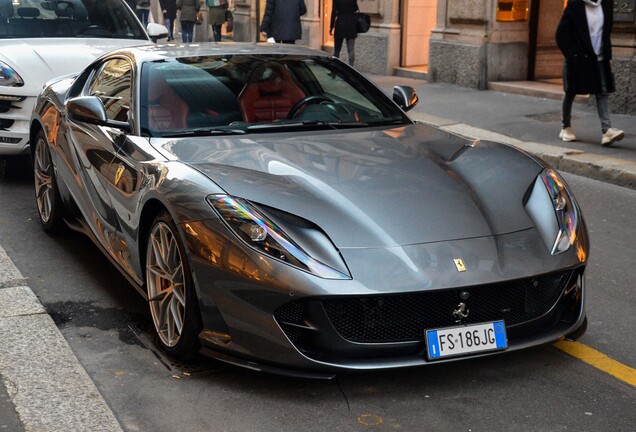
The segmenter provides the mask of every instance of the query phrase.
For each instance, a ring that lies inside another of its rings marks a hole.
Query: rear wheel
[[[146,284],[150,310],[160,346],[167,352],[175,357],[186,359],[194,357],[200,347],[198,336],[200,329],[200,316],[197,299],[184,247],[175,224],[167,212],[163,210],[155,219],[152,225],[146,247]]]
[[[43,132],[41,130],[36,137],[33,165],[36,201],[39,218],[44,230],[52,233],[56,233],[61,231],[65,228],[63,206],[57,185],[52,161],[48,143]]]

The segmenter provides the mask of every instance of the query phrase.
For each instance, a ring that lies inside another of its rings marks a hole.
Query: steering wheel
[[[76,35],[78,36],[88,32],[94,31],[96,30],[102,32],[107,32],[108,34],[112,34],[111,30],[106,27],[97,24],[93,24],[85,27],[79,30]]]
[[[293,119],[304,106],[311,104],[319,104],[325,102],[334,103],[333,99],[323,95],[311,95],[305,97],[301,99],[292,106],[288,114],[287,119]]]

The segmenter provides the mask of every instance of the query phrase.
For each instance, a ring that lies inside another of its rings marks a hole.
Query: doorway
[[[530,40],[528,68],[528,80],[533,81],[559,82],[562,78],[562,71],[563,57],[557,46],[555,38],[555,34],[565,6],[568,1],[554,0],[533,0],[531,3],[530,16]]]
[[[437,0],[404,0],[402,8],[402,14],[401,18],[402,28],[401,41],[402,39],[400,66],[424,72],[428,71],[429,53],[429,42],[432,29],[435,27],[437,16]]]

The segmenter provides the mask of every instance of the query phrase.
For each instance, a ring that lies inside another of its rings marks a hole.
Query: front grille
[[[299,330],[308,325],[312,318],[307,312],[309,302],[320,302],[331,324],[344,339],[358,343],[381,343],[421,341],[426,329],[457,325],[457,319],[452,316],[461,301],[468,307],[468,317],[462,320],[462,325],[504,319],[508,327],[538,318],[548,312],[560,298],[573,271],[563,271],[531,278],[486,285],[403,294],[347,297],[337,297],[326,299],[307,299],[291,302],[276,310],[275,317],[293,343],[300,338]]]
[[[0,129],[9,129],[14,124],[14,120],[10,119],[0,119]]]

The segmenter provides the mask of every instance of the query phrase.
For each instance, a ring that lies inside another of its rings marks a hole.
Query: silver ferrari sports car
[[[37,208],[43,229],[53,233],[69,228],[86,233],[148,302],[159,346],[172,355],[185,359],[199,352],[244,367],[284,374],[324,377],[345,371],[424,365],[509,351],[581,335],[586,328],[584,275],[589,249],[587,231],[577,203],[561,176],[543,161],[508,145],[466,139],[414,121],[404,114],[419,101],[412,87],[396,86],[391,98],[357,71],[325,53],[295,46],[247,44],[205,44],[188,46],[162,45],[122,49],[100,57],[76,77],[62,77],[48,84],[39,97],[30,128]]]

